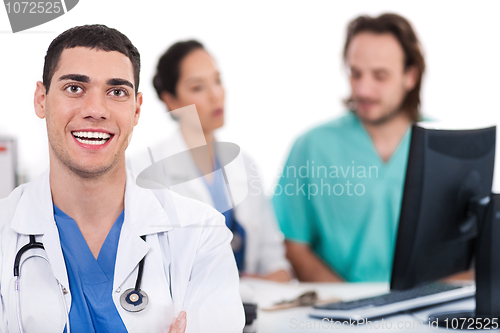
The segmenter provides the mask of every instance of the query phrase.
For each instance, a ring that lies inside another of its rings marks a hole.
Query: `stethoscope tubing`
[[[35,237],[34,235],[29,235],[30,241],[29,243],[25,245],[17,252],[14,263],[14,276],[18,278],[20,271],[20,261],[23,254],[27,251],[31,249],[38,248],[45,250],[43,244],[38,242],[36,242]]]
[[[19,283],[21,267],[25,261],[31,258],[36,257],[42,258],[44,260],[50,265],[50,264],[47,258],[38,254],[31,255],[27,257],[21,262],[22,255],[29,250],[38,248],[44,250],[45,250],[43,244],[39,242],[36,242],[34,235],[29,235],[30,239],[29,243],[25,245],[17,252],[14,263],[14,271],[16,294],[16,305],[18,325],[20,333],[24,333],[22,325],[20,302],[20,288]],[[131,291],[139,293],[142,292],[147,300],[148,296],[144,291],[141,291],[141,287],[144,265],[145,255],[139,263],[138,272],[135,288]],[[57,280],[59,287],[61,296],[65,309],[64,313],[65,313],[67,333],[70,333],[69,313],[68,312],[62,284]],[[145,241],[146,236],[144,235],[140,237]],[[125,310],[130,311],[125,308],[124,304],[121,304]],[[142,311],[145,307],[144,307],[136,311]]]
[[[26,245],[21,248],[19,252],[23,251],[19,257],[19,260],[17,260],[17,254],[16,256],[17,268],[17,272],[15,268],[15,272],[17,273],[15,284],[16,290],[16,301],[17,317],[19,329],[20,333],[24,333],[24,330],[22,324],[20,302],[20,286],[19,288],[20,271],[22,266],[25,261],[31,258],[37,257],[43,259],[49,264],[50,264],[47,258],[41,255],[37,254],[31,255],[26,258],[21,262],[20,261],[21,255],[32,247],[25,247],[31,243]],[[60,295],[62,299],[65,308],[64,315],[65,313],[67,333],[70,333],[69,315],[67,309],[67,304],[64,296],[63,287],[59,281],[57,280],[60,291]],[[39,248],[41,246],[36,246],[35,248]],[[41,248],[43,248],[42,244]]]
[[[145,256],[144,256],[139,263],[137,280],[136,281],[135,288],[134,288],[137,292],[141,291],[140,286],[141,286],[143,273],[144,263]],[[141,238],[144,242],[146,238],[146,237],[144,234]]]
[[[21,313],[20,310],[20,301],[19,282],[19,276],[16,276],[16,302],[17,318],[18,322],[19,330],[20,333],[24,333],[24,331],[22,327]]]

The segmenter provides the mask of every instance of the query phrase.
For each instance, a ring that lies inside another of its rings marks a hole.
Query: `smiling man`
[[[58,36],[50,45],[46,55],[42,82],[37,83],[34,100],[36,116],[46,120],[51,168],[36,181],[19,187],[0,204],[0,332],[34,331],[40,332],[102,332],[235,332],[242,329],[244,322],[243,308],[239,297],[237,268],[230,247],[231,233],[225,226],[223,217],[210,207],[165,191],[154,192],[138,187],[125,167],[125,150],[129,144],[134,126],[138,124],[143,96],[138,90],[140,66],[140,55],[125,35],[99,24],[72,28]]]
[[[425,65],[418,40],[409,22],[403,17],[393,14],[385,14],[375,18],[364,16],[358,17],[349,24],[344,50],[344,59],[348,72],[352,95],[345,101],[349,112],[343,116],[311,130],[298,139],[292,149],[276,191],[273,201],[279,222],[286,239],[287,255],[301,281],[389,281],[390,276],[410,138],[410,125],[419,120],[420,88]]]

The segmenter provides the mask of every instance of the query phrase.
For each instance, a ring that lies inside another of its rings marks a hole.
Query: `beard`
[[[98,179],[102,178],[111,170],[117,165],[120,160],[118,156],[113,156],[112,160],[109,163],[105,164],[89,166],[85,166],[81,165],[72,159],[67,152],[59,150],[53,146],[51,146],[51,150],[54,156],[57,160],[74,174],[83,179]]]
[[[385,112],[383,115],[376,119],[368,119],[362,116],[357,112],[356,107],[356,100],[349,99],[348,103],[350,104],[348,104],[350,108],[364,124],[372,126],[380,126],[386,124],[395,118],[401,113],[403,112],[403,110],[400,105],[397,107],[393,109],[388,112]],[[363,101],[362,99],[358,99],[357,101]]]
[[[68,169],[74,174],[83,179],[101,179],[120,162],[121,154],[117,153],[115,154],[107,161],[97,164],[86,165],[81,163],[73,157],[71,155],[64,143],[63,139],[52,133],[48,126],[49,154],[57,160],[60,165],[62,165]]]
[[[397,116],[402,112],[402,108],[397,108],[393,110],[392,110],[388,113],[384,115],[383,115],[377,119],[368,119],[360,117],[358,113],[354,110],[355,114],[362,120],[362,122],[368,125],[375,126],[380,126],[385,124],[389,122]]]

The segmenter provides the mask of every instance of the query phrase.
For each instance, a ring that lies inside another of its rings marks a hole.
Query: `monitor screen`
[[[487,206],[491,192],[494,166],[496,127],[471,130],[449,130],[427,129],[416,123],[413,127],[401,212],[396,243],[391,282],[391,290],[405,290],[455,274],[470,268],[474,252],[476,239],[480,225],[480,218],[476,213],[478,205]]]

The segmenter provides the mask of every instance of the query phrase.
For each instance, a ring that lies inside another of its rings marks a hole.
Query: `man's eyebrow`
[[[106,81],[107,86],[108,85],[115,86],[123,85],[128,86],[133,89],[134,88],[133,84],[129,81],[124,79],[117,78],[113,78]]]
[[[373,71],[373,72],[378,73],[389,73],[390,71],[388,69],[384,68],[375,68]]]
[[[64,75],[59,78],[59,81],[66,80],[71,80],[85,83],[89,83],[90,82],[90,78],[86,75],[76,74],[66,74],[68,75]]]

